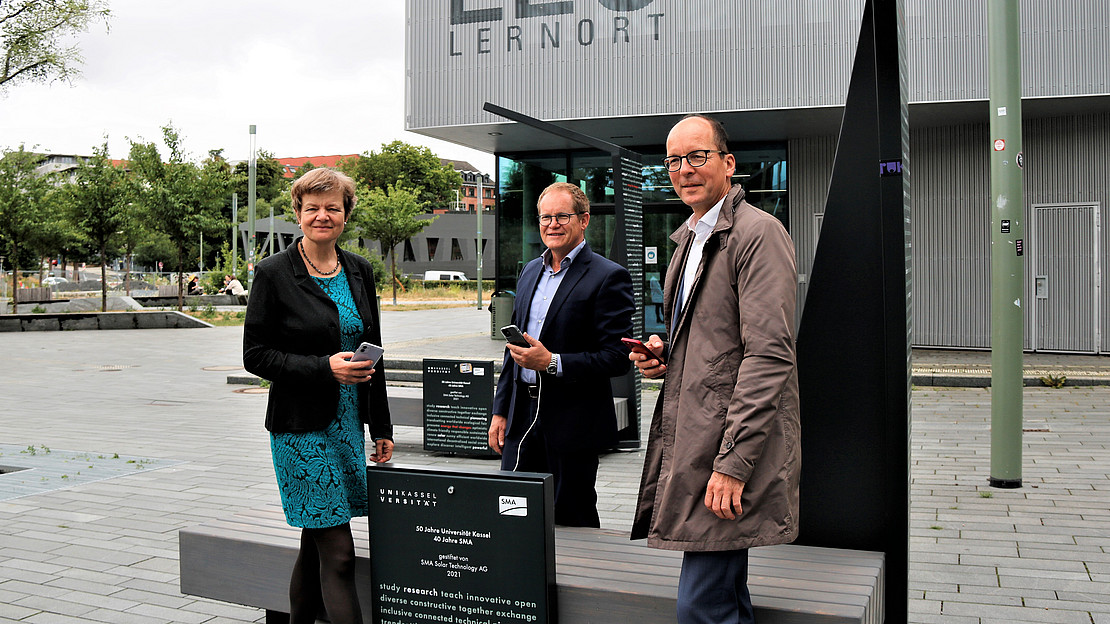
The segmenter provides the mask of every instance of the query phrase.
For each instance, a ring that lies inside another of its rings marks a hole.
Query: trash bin
[[[512,318],[513,308],[515,301],[515,293],[512,291],[496,291],[491,295],[488,309],[491,313],[491,339],[496,340],[505,340],[504,336],[500,333],[500,328],[512,323]]]

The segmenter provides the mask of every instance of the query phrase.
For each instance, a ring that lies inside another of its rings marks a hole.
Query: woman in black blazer
[[[265,425],[270,432],[274,465],[287,523],[302,528],[301,546],[290,584],[290,622],[315,622],[322,603],[332,623],[363,622],[354,582],[355,551],[350,528],[350,518],[367,515],[366,457],[363,425],[368,425],[375,445],[369,460],[382,463],[392,458],[393,442],[382,367],[371,368],[371,363],[349,361],[360,342],[382,343],[372,268],[366,260],[335,245],[355,204],[354,181],[339,172],[323,168],[312,170],[292,185],[292,204],[303,234],[292,247],[259,262],[249,298],[244,333],[244,364],[247,370],[271,382]]]

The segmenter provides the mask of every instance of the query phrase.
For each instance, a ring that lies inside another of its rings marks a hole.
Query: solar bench
[[[558,619],[563,624],[598,622],[674,623],[681,553],[647,548],[645,541],[630,541],[624,533],[605,530],[556,527],[556,559]],[[759,624],[883,624],[884,557],[882,553],[791,545],[754,548],[750,556],[749,585]],[[299,530],[286,524],[280,507],[272,506],[179,531],[181,593],[265,609],[268,624],[287,622],[289,578],[299,545]],[[369,540],[366,521],[352,522],[357,552],[356,576],[366,622],[371,622]]]

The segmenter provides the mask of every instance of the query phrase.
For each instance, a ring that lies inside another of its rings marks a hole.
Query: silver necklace
[[[325,272],[319,269],[311,260],[305,250],[303,244],[303,240],[298,241],[301,253],[304,258],[313,269],[318,273],[324,276],[332,275],[338,271],[340,267],[339,259],[337,254],[337,261],[336,265],[332,270]]]

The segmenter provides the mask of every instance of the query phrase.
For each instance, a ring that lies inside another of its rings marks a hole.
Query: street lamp
[[[476,260],[477,264],[476,268],[477,278],[477,309],[482,309],[482,269],[483,260],[482,237],[483,203],[484,203],[483,192],[483,173],[479,171],[477,174],[477,194],[476,211],[477,217]]]
[[[248,275],[248,283],[247,288],[249,292],[253,282],[256,244],[255,204],[256,184],[256,126],[252,124],[249,128],[250,138],[250,152],[248,186],[248,206],[249,236],[247,253]]]

